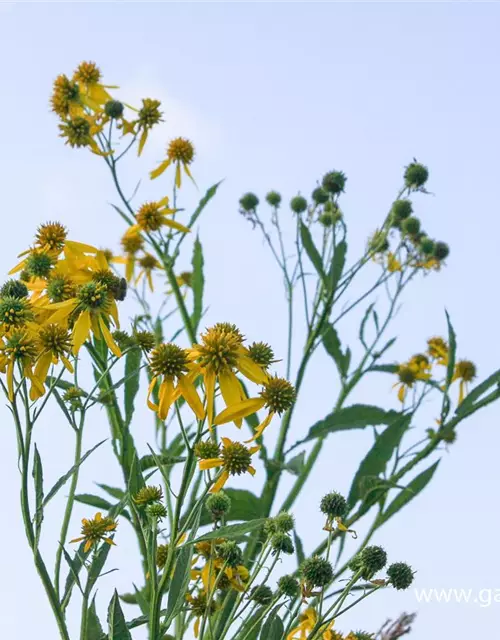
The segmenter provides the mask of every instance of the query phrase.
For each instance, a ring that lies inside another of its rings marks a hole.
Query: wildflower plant
[[[160,101],[146,97],[137,108],[118,100],[94,63],[84,61],[71,76],[59,75],[54,83],[51,104],[66,144],[92,152],[109,172],[119,201],[113,206],[124,226],[115,251],[72,240],[61,222],[42,223],[0,290],[0,380],[16,431],[21,475],[21,512],[33,558],[63,640],[129,640],[142,628],[151,640],[186,638],[189,633],[205,640],[350,640],[374,637],[369,632],[341,631],[343,613],[355,606],[362,618],[362,601],[382,589],[407,590],[414,580],[414,568],[384,549],[381,527],[406,507],[431,481],[440,461],[435,455],[454,441],[462,421],[500,397],[500,370],[476,382],[478,371],[473,361],[458,358],[457,338],[448,316],[445,335],[432,336],[403,362],[391,362],[389,353],[395,339],[387,336],[403,294],[419,276],[437,276],[449,258],[449,246],[423,227],[414,194],[425,193],[430,170],[415,160],[404,169],[402,187],[387,212],[375,221],[362,255],[352,256],[348,250],[349,215],[341,204],[349,180],[341,170],[328,171],[313,187],[310,199],[298,192],[287,201],[276,189],[261,198],[249,191],[239,201],[240,212],[264,240],[282,276],[288,309],[287,353],[279,354],[259,336],[245,336],[236,325],[224,320],[206,328],[202,242],[191,233],[221,184],[210,187],[191,216],[180,205],[182,189],[194,187],[195,144],[183,137],[168,142],[164,161],[150,169],[150,179],[173,188],[159,200],[127,198],[119,173],[122,157],[143,152],[152,130],[164,119]],[[318,459],[342,430],[373,428],[374,440],[354,475],[347,496],[331,485],[317,501],[324,540],[313,549],[303,548],[301,515],[293,507],[307,487]],[[50,402],[74,433],[75,455],[52,488],[44,481],[43,456],[37,445],[37,420]],[[115,593],[108,607],[107,628],[96,608],[97,589],[106,574],[122,530],[130,526],[135,534],[142,576],[128,593]],[[338,378],[329,413],[312,425],[294,424],[295,409],[317,353],[326,351]],[[79,493],[80,469],[96,448],[109,447],[123,478],[118,488],[98,477],[101,494]],[[65,488],[68,494],[54,559],[41,552],[47,506]],[[350,402],[353,390],[376,374],[387,378],[389,408]],[[109,437],[82,453],[84,427],[100,409],[109,421]],[[139,402],[148,406],[155,436],[145,448],[137,444],[144,426],[134,410]],[[120,304],[131,293],[139,307],[129,327],[120,319]],[[419,409],[431,397],[437,406],[435,427],[422,424]],[[67,614],[70,599],[82,600],[78,631],[72,631]],[[343,336],[344,322],[359,322],[359,344],[347,345]],[[79,528],[72,515],[77,501],[90,509]],[[297,346],[293,329],[299,321],[306,327],[305,343]],[[192,271],[186,271],[179,265],[191,244]],[[292,222],[293,240],[283,232],[283,209]],[[295,479],[286,493],[278,491],[289,474]],[[245,489],[232,487],[235,476],[245,482]],[[368,285],[353,296],[361,276]],[[302,300],[303,310],[297,319],[295,300]],[[295,559],[286,572],[282,565],[286,557]],[[293,367],[293,354],[301,354],[297,367]],[[90,363],[93,379],[84,373]],[[368,532],[358,539],[356,528]],[[259,496],[257,477],[264,482]]]

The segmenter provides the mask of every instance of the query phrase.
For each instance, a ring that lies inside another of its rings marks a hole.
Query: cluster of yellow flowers
[[[66,138],[66,143],[73,147],[87,147],[94,153],[100,155],[109,155],[114,153],[113,149],[106,147],[106,140],[103,131],[107,123],[114,123],[123,136],[132,136],[134,141],[138,138],[138,156],[142,153],[151,129],[163,120],[160,101],[149,98],[142,99],[142,107],[138,109],[114,99],[108,91],[119,87],[103,84],[101,71],[95,63],[84,61],[77,66],[71,78],[63,74],[59,75],[54,82],[51,103],[52,110],[61,118],[60,130],[62,137]],[[177,187],[181,187],[181,168],[193,180],[189,167],[193,161],[195,153],[193,146],[186,138],[178,137],[169,142],[166,151],[166,157],[155,170],[149,172],[152,179],[159,176],[171,165],[176,166],[175,180]],[[125,108],[134,114],[129,118],[125,118]]]
[[[121,353],[112,336],[110,325],[119,326],[117,303],[126,296],[126,282],[111,271],[103,252],[92,246],[69,240],[66,228],[58,222],[50,222],[39,227],[32,247],[19,256],[23,259],[11,270],[9,275],[19,274],[19,279],[8,280],[0,290],[0,371],[7,374],[8,397],[13,400],[15,390],[15,365],[19,367],[22,376],[31,381],[30,398],[34,401],[45,393],[45,382],[51,366],[62,362],[68,371],[73,372],[72,357],[76,355],[90,334],[105,341],[112,352],[119,357]]]
[[[243,419],[265,407],[267,413],[251,438],[244,443],[234,442],[228,438],[222,438],[222,446],[212,439],[198,441],[195,447],[200,469],[223,468],[211,491],[216,492],[222,488],[230,475],[239,475],[247,472],[253,475],[255,471],[251,464],[251,456],[259,450],[258,446],[245,446],[259,438],[272,421],[273,416],[288,410],[295,400],[295,389],[286,379],[270,375],[269,368],[274,361],[274,354],[270,346],[261,342],[254,343],[247,347],[244,338],[236,326],[229,323],[218,323],[202,334],[200,342],[185,350],[174,343],[162,343],[149,353],[149,365],[151,376],[147,401],[149,408],[156,412],[161,420],[165,420],[173,403],[182,396],[199,420],[207,419],[209,428],[234,422],[237,427],[241,427]],[[259,396],[251,398],[247,396],[237,374],[262,387]],[[217,385],[226,408],[216,415],[214,404]],[[204,401],[199,396],[198,381],[203,383]]]
[[[431,379],[432,375],[432,367],[435,365],[448,366],[449,352],[449,346],[446,340],[441,337],[432,337],[427,342],[427,352],[414,355],[408,362],[400,364],[397,371],[398,381],[393,386],[398,388],[398,399],[404,403],[408,390],[413,388],[417,381],[427,381]],[[474,380],[477,374],[475,364],[468,360],[458,360],[454,366],[454,371],[451,382],[460,380],[458,403],[460,404],[466,395],[469,383]]]
[[[309,607],[299,616],[299,624],[287,636],[286,640],[307,640],[309,634],[317,624],[318,618],[315,608]],[[347,636],[334,630],[333,631],[334,621],[323,625],[319,631],[323,640],[368,640],[374,637],[370,634],[350,632]]]

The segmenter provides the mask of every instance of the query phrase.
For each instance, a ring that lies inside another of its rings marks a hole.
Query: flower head
[[[231,475],[240,475],[244,473],[249,473],[254,476],[256,472],[251,464],[252,460],[252,455],[258,451],[260,447],[247,448],[244,444],[232,441],[228,438],[222,438],[223,447],[218,456],[212,458],[202,459],[198,462],[200,470],[206,470],[219,467],[222,467],[222,472],[217,480],[210,490],[211,493],[215,493],[221,490]]]
[[[414,362],[400,364],[397,371],[398,381],[392,387],[398,387],[398,398],[400,402],[404,402],[408,389],[412,389],[417,380],[426,380],[430,379],[431,375],[428,371],[428,369],[424,369],[419,365]]]
[[[463,401],[468,389],[468,383],[474,380],[477,374],[477,370],[475,364],[468,360],[459,360],[455,365],[454,374],[453,372],[452,382],[456,380],[460,380],[459,389],[459,397],[458,401],[459,405]]]
[[[176,168],[175,180],[177,188],[181,188],[181,168],[183,168],[187,176],[193,180],[189,167],[189,165],[193,162],[195,154],[195,150],[193,145],[190,140],[182,137],[178,137],[170,141],[166,152],[167,158],[161,162],[159,166],[149,174],[152,180],[161,175],[172,163]]]
[[[146,486],[141,488],[138,493],[134,497],[134,502],[139,505],[143,506],[153,502],[158,502],[162,500],[163,496],[163,491],[161,486]]]
[[[42,251],[53,252],[58,254],[64,247],[67,236],[67,229],[60,222],[49,222],[39,226],[35,236],[35,246],[39,247]]]
[[[161,102],[154,99],[146,98],[142,100],[142,106],[139,111],[137,121],[138,129],[142,131],[141,137],[139,141],[138,152],[140,156],[147,140],[149,130],[158,123],[162,121],[162,113],[160,109]]]
[[[438,364],[446,366],[448,362],[448,356],[449,350],[448,343],[441,337],[431,337],[427,342],[428,347],[427,352],[431,359],[435,361]]]
[[[107,535],[117,529],[117,522],[110,517],[102,517],[102,515],[99,511],[92,519],[83,519],[81,531],[82,536],[74,539],[69,542],[74,543],[85,541],[84,552],[88,552],[92,547],[103,541],[111,545],[115,545],[113,539]]]
[[[61,74],[55,79],[53,86],[53,91],[50,99],[52,111],[62,118],[66,118],[73,115],[82,115],[83,111],[78,84],[74,81],[70,80],[66,75]]]

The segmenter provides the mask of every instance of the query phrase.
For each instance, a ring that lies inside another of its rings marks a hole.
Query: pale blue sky
[[[209,319],[238,322],[249,338],[269,340],[282,355],[286,345],[280,328],[284,318],[279,278],[258,237],[236,211],[242,191],[279,189],[287,199],[301,189],[306,195],[328,168],[342,169],[349,177],[343,208],[350,227],[350,245],[354,256],[384,215],[400,184],[403,166],[415,156],[430,167],[429,189],[436,195],[417,198],[417,209],[427,229],[452,245],[447,269],[414,285],[394,328],[401,335],[392,357],[404,358],[421,348],[427,336],[445,331],[444,306],[450,311],[458,336],[460,355],[474,359],[483,376],[499,367],[498,306],[495,282],[500,231],[498,196],[500,91],[498,85],[500,7],[495,3],[277,4],[21,3],[14,7],[0,5],[0,58],[3,62],[0,120],[3,126],[1,165],[3,236],[0,271],[6,273],[20,250],[28,246],[35,226],[55,217],[70,227],[73,239],[112,245],[122,229],[108,204],[115,197],[100,159],[64,147],[47,104],[52,81],[59,72],[69,73],[81,59],[96,59],[110,84],[120,84],[122,96],[133,102],[146,95],[166,100],[166,122],[155,134],[144,160],[126,166],[130,189],[161,156],[164,142],[173,135],[192,136],[199,154],[193,170],[202,190],[224,176],[226,182],[199,229],[204,243],[210,303]],[[496,552],[500,523],[497,513],[498,408],[469,421],[460,431],[457,443],[446,454],[431,488],[376,537],[394,560],[406,559],[416,568],[419,587],[497,588],[500,563]],[[31,565],[19,518],[14,434],[6,410],[2,410],[0,479],[3,490],[0,572],[7,584],[1,597],[0,636],[16,640],[54,637],[52,618]],[[412,639],[490,635],[497,626],[499,602],[486,609],[474,604],[418,605],[411,590],[403,594],[390,591],[365,602],[348,624],[373,630],[388,616],[419,609],[419,616]],[[299,529],[310,550],[322,534],[315,503],[327,487],[346,491],[357,462],[369,445],[368,433],[333,438],[315,472],[308,497],[297,504]],[[331,381],[327,360],[318,359],[295,425],[296,437],[331,408]],[[37,437],[50,463],[46,474],[55,479],[67,466],[60,460],[71,455],[70,438],[63,426],[48,419]],[[115,580],[125,588],[136,573],[126,564],[131,551],[125,532],[113,558],[122,571],[107,578],[100,591],[107,597]],[[366,389],[362,399],[393,405],[389,377]],[[97,456],[84,473],[87,491],[93,479],[101,479],[106,458]],[[106,429],[100,416],[88,431],[89,447]],[[159,191],[143,185],[144,200]],[[29,602],[30,616],[24,615],[23,597]],[[187,188],[189,204],[198,194]],[[79,508],[72,528],[78,531]]]

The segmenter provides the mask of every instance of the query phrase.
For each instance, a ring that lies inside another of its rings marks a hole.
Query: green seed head
[[[0,298],[26,298],[28,295],[28,289],[26,285],[22,281],[11,279],[4,283],[0,290]]]
[[[415,190],[421,189],[427,181],[429,176],[429,172],[426,166],[420,163],[416,162],[412,162],[405,168],[404,177],[405,184],[407,188]]]
[[[274,207],[278,207],[280,205],[281,201],[281,196],[278,192],[274,191],[269,191],[266,196],[266,200],[269,205]]]
[[[338,518],[342,518],[345,516],[347,509],[347,501],[339,492],[332,492],[327,494],[321,499],[320,505],[320,509],[329,519]]]
[[[280,592],[284,595],[289,598],[294,598],[299,595],[300,591],[300,585],[297,579],[290,575],[283,575],[278,581],[278,588]]]
[[[290,202],[290,207],[293,212],[297,214],[300,214],[307,210],[307,200],[303,197],[299,195],[293,198]]]
[[[347,178],[343,172],[337,171],[332,171],[324,175],[322,182],[322,186],[324,190],[331,194],[335,195],[343,192],[344,191]]]
[[[259,199],[254,193],[248,192],[242,196],[239,202],[241,209],[245,212],[250,212],[255,211],[259,203]]]
[[[231,505],[231,501],[229,497],[222,491],[209,495],[206,501],[206,508],[211,514],[214,521],[218,521],[230,511]]]
[[[268,605],[272,602],[273,598],[273,592],[271,588],[265,584],[261,584],[254,587],[251,592],[250,599],[258,604],[263,606]]]
[[[306,582],[313,587],[325,587],[333,580],[333,569],[331,564],[328,560],[324,559],[319,556],[313,556],[307,559],[302,563],[301,570],[301,574]]]
[[[408,564],[401,562],[390,564],[387,573],[390,584],[398,590],[404,590],[409,588],[413,581],[414,577],[414,573],[411,567]]]

